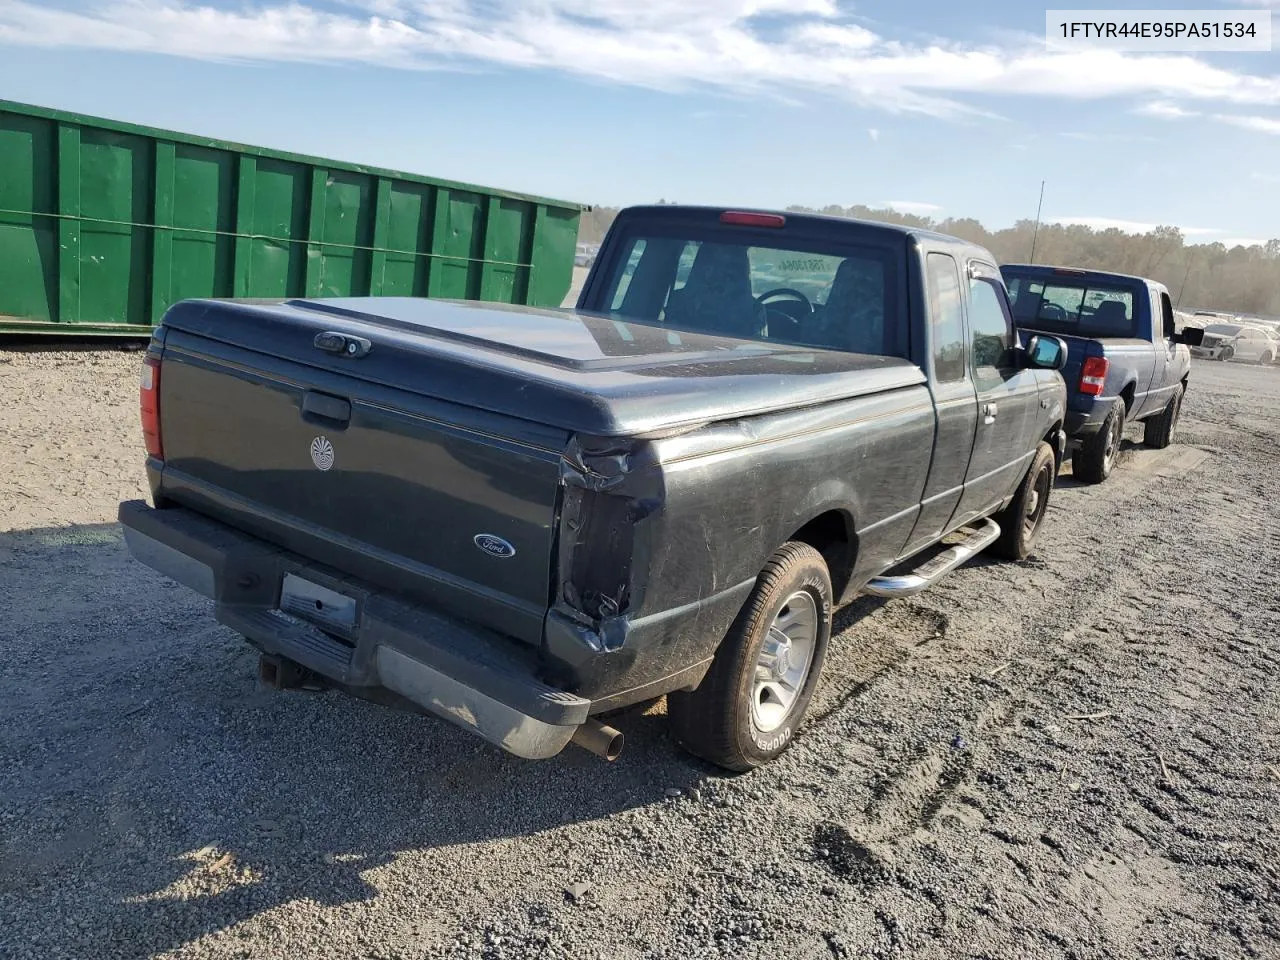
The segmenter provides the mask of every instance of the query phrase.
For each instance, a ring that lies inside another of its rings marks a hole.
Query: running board
[[[892,598],[915,595],[931,586],[944,576],[996,541],[1002,532],[994,520],[987,518],[981,526],[971,531],[965,540],[945,550],[908,574],[896,576],[882,576],[874,578],[863,588],[863,592],[876,596]]]

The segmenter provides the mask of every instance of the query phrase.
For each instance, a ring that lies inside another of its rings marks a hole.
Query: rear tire
[[[1016,561],[1024,560],[1032,551],[1047,510],[1056,475],[1056,462],[1052,447],[1043,440],[1038,446],[1030,466],[1009,506],[993,518],[1001,527],[1001,534],[990,549],[997,556]]]
[[[1125,407],[1122,400],[1117,400],[1098,431],[1084,440],[1072,458],[1072,469],[1073,477],[1085,483],[1095,484],[1103,482],[1110,476],[1119,453],[1123,432]]]
[[[787,542],[772,556],[758,577],[754,588],[719,647],[707,675],[696,689],[668,694],[668,723],[673,736],[688,752],[730,771],[745,772],[776,758],[789,746],[811,699],[825,659],[830,634],[833,608],[830,575],[822,556],[808,544]]]
[[[1154,449],[1163,449],[1171,444],[1180,414],[1182,400],[1186,387],[1180,387],[1165,409],[1157,416],[1148,420],[1144,426],[1144,435],[1143,442],[1145,446]]]

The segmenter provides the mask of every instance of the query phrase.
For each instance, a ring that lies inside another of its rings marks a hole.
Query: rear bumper
[[[429,609],[411,605],[184,508],[155,509],[140,500],[120,505],[119,515],[128,549],[137,560],[214,601],[216,619],[240,633],[262,652],[293,661],[353,694],[369,696],[385,691],[471,731],[512,754],[529,759],[543,759],[561,752],[587,717],[591,702],[538,680],[536,652],[502,636]],[[296,603],[281,611],[281,584],[289,574],[343,598],[355,602],[335,620],[326,620],[323,610],[303,617]]]
[[[1102,426],[1111,408],[1110,402],[1094,402],[1091,409],[1087,411],[1069,410],[1064,417],[1064,430],[1069,441],[1075,441],[1096,433]]]

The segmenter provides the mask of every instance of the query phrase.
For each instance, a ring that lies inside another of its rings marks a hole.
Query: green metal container
[[[581,205],[152,129],[0,100],[0,333],[146,335],[172,303],[185,298],[406,295],[559,306],[570,286]]]

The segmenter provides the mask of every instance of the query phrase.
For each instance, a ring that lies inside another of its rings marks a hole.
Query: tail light
[[[720,221],[725,224],[732,225],[772,228],[781,228],[785,226],[786,220],[785,216],[777,214],[737,211],[725,211],[720,216]]]
[[[160,397],[161,363],[159,357],[147,356],[144,361],[140,385],[140,412],[146,452],[151,457],[162,459],[163,455],[160,421]]]
[[[1084,361],[1079,384],[1079,392],[1086,395],[1099,396],[1103,393],[1109,365],[1108,359],[1097,357],[1089,357]]]

